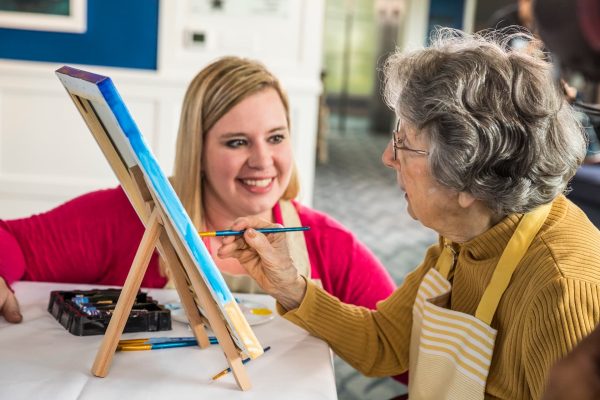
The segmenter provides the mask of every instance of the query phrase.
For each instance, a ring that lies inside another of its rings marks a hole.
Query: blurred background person
[[[535,6],[535,15],[540,35],[548,47],[553,53],[559,67],[579,71],[592,81],[600,81],[600,3],[595,0],[537,0]],[[590,400],[600,398],[600,326],[576,347],[574,351],[555,365],[548,377],[544,400]],[[600,185],[600,180],[596,174],[596,183]],[[594,194],[598,195],[597,185]]]

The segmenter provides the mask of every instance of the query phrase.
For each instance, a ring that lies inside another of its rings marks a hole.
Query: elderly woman
[[[582,130],[554,82],[551,65],[538,56],[508,49],[496,39],[464,35],[456,31],[441,31],[428,49],[392,56],[386,63],[386,99],[398,115],[398,126],[382,157],[385,165],[396,170],[398,183],[406,195],[409,215],[440,234],[439,243],[429,248],[421,265],[405,278],[405,283],[373,311],[344,304],[297,274],[282,235],[265,236],[249,228],[243,238],[228,238],[218,254],[238,258],[264,289],[277,299],[284,317],[327,341],[336,353],[367,375],[394,375],[410,369],[410,399],[540,398],[549,367],[594,328],[600,319],[600,233],[582,212],[562,194],[585,155],[586,145]],[[255,218],[237,219],[233,230],[269,225]]]

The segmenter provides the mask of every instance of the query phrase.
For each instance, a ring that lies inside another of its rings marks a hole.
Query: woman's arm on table
[[[19,280],[76,283],[92,283],[112,285],[123,285],[143,232],[143,226],[121,188],[115,188],[93,192],[80,196],[46,212],[25,218],[4,221],[0,221],[0,276],[9,290],[10,285]],[[144,285],[153,287],[158,275],[157,264],[145,276]],[[5,300],[12,296],[4,295]]]
[[[13,235],[7,230],[4,222],[0,220],[0,313],[8,322],[19,323],[22,319],[18,303],[16,298],[10,287],[11,284],[18,280],[23,276],[25,269],[25,263],[21,249]]]

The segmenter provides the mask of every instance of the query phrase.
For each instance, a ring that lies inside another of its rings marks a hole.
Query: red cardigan
[[[50,211],[23,219],[0,221],[0,275],[10,284],[18,280],[41,281],[113,285],[123,285],[142,236],[144,228],[122,189],[118,187],[89,193],[74,199]],[[389,274],[371,252],[349,231],[331,217],[295,202],[302,225],[310,226],[311,230],[304,233],[310,260],[312,278],[321,279],[324,289],[345,302],[374,308],[377,301],[384,299],[394,290],[395,286]],[[155,251],[142,283],[142,287],[163,287],[167,280],[159,274],[158,255]],[[281,214],[278,205],[273,208],[274,221],[281,223]]]

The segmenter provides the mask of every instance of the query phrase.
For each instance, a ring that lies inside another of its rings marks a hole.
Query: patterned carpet
[[[415,268],[421,261],[427,247],[436,241],[437,235],[432,231],[422,226],[407,214],[405,200],[396,183],[395,173],[381,164],[381,154],[389,140],[387,136],[368,134],[368,120],[359,118],[348,118],[346,132],[341,133],[331,128],[327,135],[328,151],[328,162],[317,166],[315,184],[314,207],[326,212],[352,230],[381,260],[388,269],[397,284],[401,283],[406,273]],[[335,360],[336,378],[339,399],[344,400],[373,399],[388,399],[406,392],[406,387],[390,378],[366,378],[336,356]],[[333,127],[337,126],[337,122],[332,118],[329,125]]]

